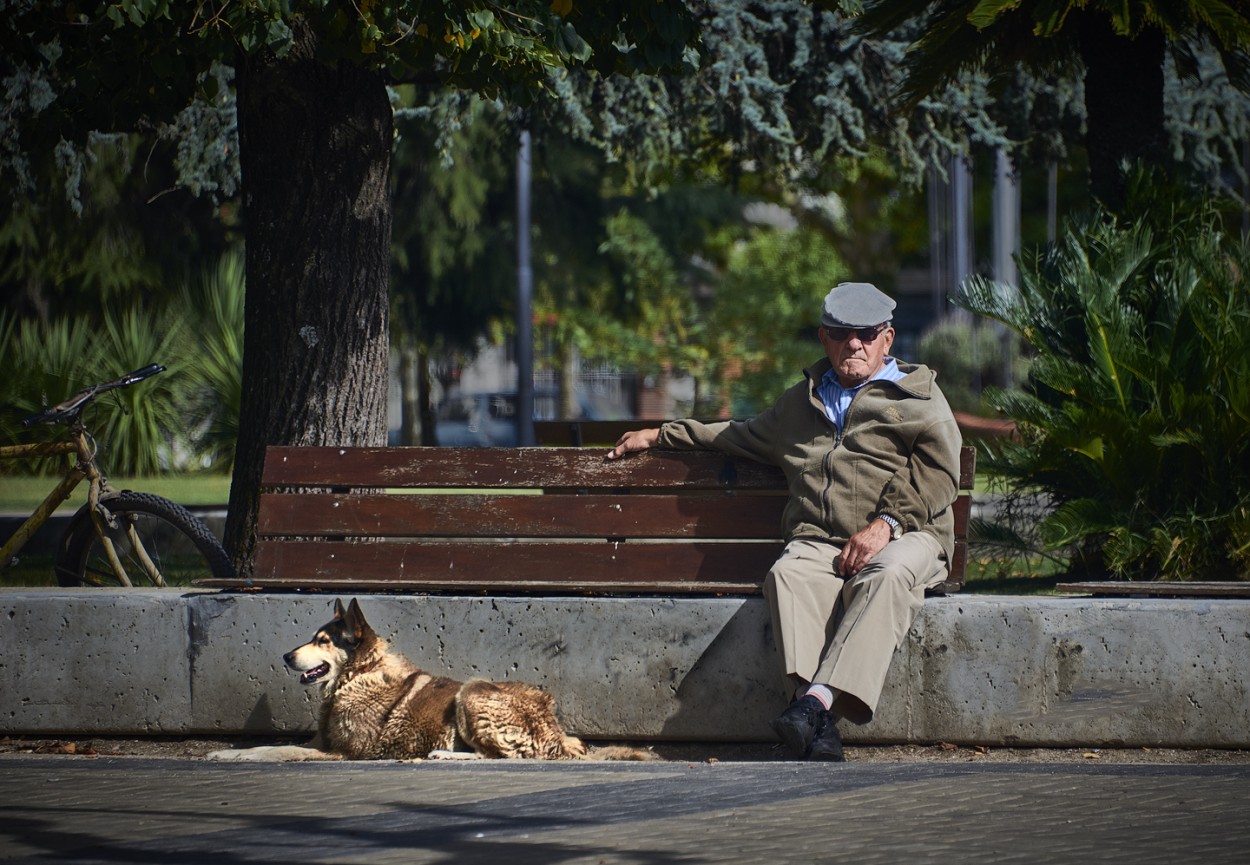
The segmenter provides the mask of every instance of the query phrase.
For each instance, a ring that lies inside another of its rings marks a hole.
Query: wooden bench
[[[254,572],[250,580],[197,582],[201,586],[492,593],[755,594],[781,547],[781,514],[787,498],[783,476],[777,468],[708,452],[651,451],[608,462],[604,447],[466,448],[384,448],[270,447],[265,456]],[[962,586],[969,497],[957,502],[957,553],[945,592]],[[972,488],[975,450],[964,448],[960,489]]]

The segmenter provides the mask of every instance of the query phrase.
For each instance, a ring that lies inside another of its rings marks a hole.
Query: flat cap
[[[824,299],[821,321],[824,326],[865,327],[875,326],[891,320],[896,302],[869,283],[840,283],[830,291]]]

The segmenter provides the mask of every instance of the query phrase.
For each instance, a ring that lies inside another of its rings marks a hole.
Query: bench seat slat
[[[258,546],[253,580],[289,579],[300,584],[329,580],[366,580],[397,587],[474,586],[540,583],[592,590],[604,583],[623,585],[641,581],[651,585],[685,583],[724,587],[724,591],[741,591],[745,585],[754,593],[781,549],[780,542],[738,543],[694,542],[517,542],[513,543],[467,542],[403,542],[265,541]],[[743,581],[743,574],[758,575],[758,579]]]
[[[329,535],[355,537],[430,537],[475,536],[491,538],[525,537],[652,538],[669,537],[755,539],[777,539],[786,498],[781,495],[577,495],[449,494],[425,493],[409,495],[323,494],[262,494],[258,530],[263,537],[304,537]]]
[[[272,446],[266,452],[262,484],[268,487],[483,488],[516,489],[552,487],[595,488],[771,489],[786,487],[779,469],[748,460],[735,460],[707,452],[650,451],[645,459],[630,457],[609,462],[600,449],[575,450],[567,448],[473,448],[405,447],[383,448],[286,447]]]

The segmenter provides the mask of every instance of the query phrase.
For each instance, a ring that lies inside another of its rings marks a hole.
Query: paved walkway
[[[857,863],[1133,863],[1243,863],[1250,844],[1250,765],[811,764],[790,762],[606,764],[474,763],[226,764],[190,760],[21,756],[0,759],[0,861],[94,863],[486,863],[509,865],[593,863]]]

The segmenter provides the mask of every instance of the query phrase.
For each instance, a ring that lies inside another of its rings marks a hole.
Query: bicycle
[[[227,553],[210,529],[187,509],[160,496],[112,488],[96,461],[96,442],[82,421],[83,411],[102,394],[117,388],[126,387],[164,371],[165,367],[154,363],[113,381],[96,384],[22,421],[26,429],[38,424],[64,424],[67,430],[57,441],[0,446],[0,461],[76,454],[77,460],[67,466],[60,482],[0,549],[0,572],[16,562],[21,549],[84,479],[89,483],[87,503],[74,514],[56,549],[55,574],[60,586],[109,585],[132,587],[139,581],[161,587],[209,574],[216,579],[233,579],[234,572]]]

